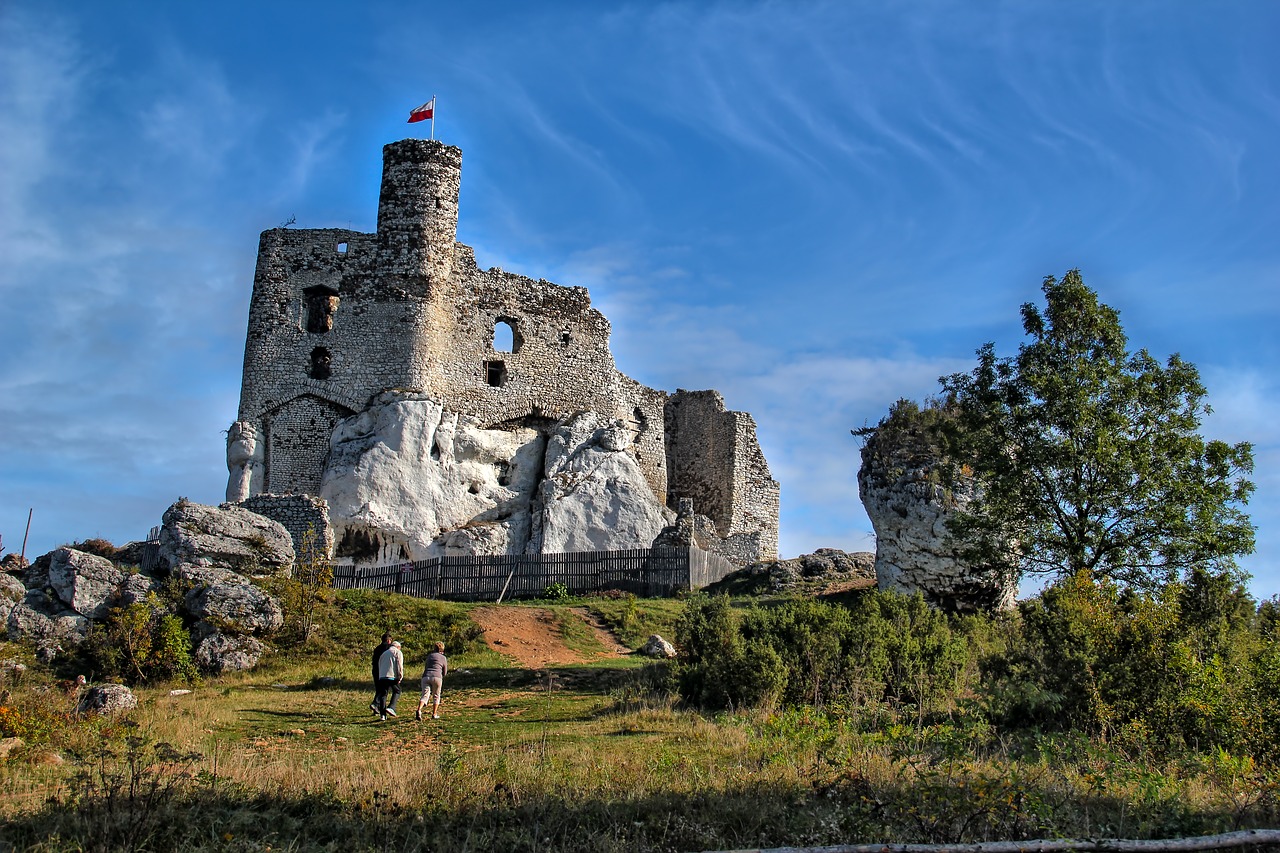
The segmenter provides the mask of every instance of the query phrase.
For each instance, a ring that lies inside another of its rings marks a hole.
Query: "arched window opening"
[[[325,286],[315,286],[304,290],[304,296],[306,311],[306,329],[307,333],[323,334],[332,330],[335,315],[340,301],[337,291]]]
[[[495,352],[516,353],[520,351],[523,340],[518,328],[518,323],[515,319],[507,317],[499,317],[495,323],[493,341],[493,348]]]
[[[331,356],[329,350],[323,347],[316,347],[311,353],[309,375],[311,378],[320,380],[327,379],[331,376]]]
[[[344,241],[337,243],[336,250],[338,254],[346,254],[348,250],[348,243]]]
[[[504,361],[486,361],[484,364],[487,384],[492,387],[503,387],[507,379],[507,370]]]

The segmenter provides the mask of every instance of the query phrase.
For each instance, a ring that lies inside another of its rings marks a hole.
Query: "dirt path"
[[[617,657],[630,653],[607,629],[584,608],[575,608],[571,611],[591,628],[602,645],[599,654],[584,654],[569,648],[563,643],[553,611],[544,609],[524,607],[485,607],[472,610],[471,617],[483,630],[485,638],[490,647],[524,667],[534,669],[554,665],[579,664],[607,657]]]

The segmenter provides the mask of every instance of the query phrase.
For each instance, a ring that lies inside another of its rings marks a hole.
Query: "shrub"
[[[548,585],[545,589],[541,597],[542,598],[549,601],[562,601],[571,598],[570,592],[566,584],[557,582]]]
[[[920,596],[909,597],[872,591],[857,600],[853,608],[802,598],[785,601],[772,608],[753,607],[738,617],[724,597],[695,596],[689,602],[677,628],[678,661],[677,676],[684,699],[707,708],[759,703],[771,697],[789,705],[824,705],[836,701],[853,704],[886,702],[914,707],[918,716],[951,703],[960,688],[960,677],[970,656],[966,639],[952,631],[948,617],[928,607]]]
[[[1005,729],[1072,730],[1131,741],[1135,746],[1171,749],[1263,749],[1267,730],[1277,684],[1265,624],[1237,576],[1196,570],[1184,581],[1150,592],[1123,591],[1114,583],[1081,573],[1059,582],[1020,606],[1020,640],[982,662],[981,699],[991,720]]]
[[[159,679],[195,680],[198,674],[192,658],[192,649],[190,636],[180,618],[166,611],[154,593],[149,593],[146,600],[112,610],[104,626],[95,626],[88,639],[87,650],[90,659],[105,675],[120,678],[131,684],[143,683]]]
[[[318,627],[318,619],[323,609],[332,599],[333,565],[327,554],[317,545],[317,535],[313,525],[309,525],[301,539],[298,557],[291,577],[280,581],[278,586],[285,617],[285,630],[283,639],[291,638],[304,644],[313,638]]]

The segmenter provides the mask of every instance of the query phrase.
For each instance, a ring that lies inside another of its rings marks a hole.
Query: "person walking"
[[[401,691],[400,684],[403,678],[403,657],[399,642],[394,640],[388,631],[383,635],[381,644],[374,649],[372,660],[372,670],[375,688],[375,697],[369,708],[384,721],[390,716],[396,716],[395,706]]]
[[[428,654],[423,674],[421,680],[421,693],[416,715],[416,720],[421,720],[423,711],[429,703],[433,703],[433,719],[439,719],[439,712],[443,680],[448,671],[448,663],[444,651],[445,647],[443,642],[435,642],[434,651]]]

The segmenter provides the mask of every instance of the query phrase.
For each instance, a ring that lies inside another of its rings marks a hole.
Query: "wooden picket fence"
[[[539,597],[553,584],[563,584],[570,594],[579,595],[609,590],[621,590],[645,597],[658,597],[708,585],[739,568],[722,557],[693,548],[654,548],[629,550],[530,555],[476,556],[449,556],[375,567],[335,565],[333,585],[335,589],[370,589],[390,591],[425,598],[477,601]]]

